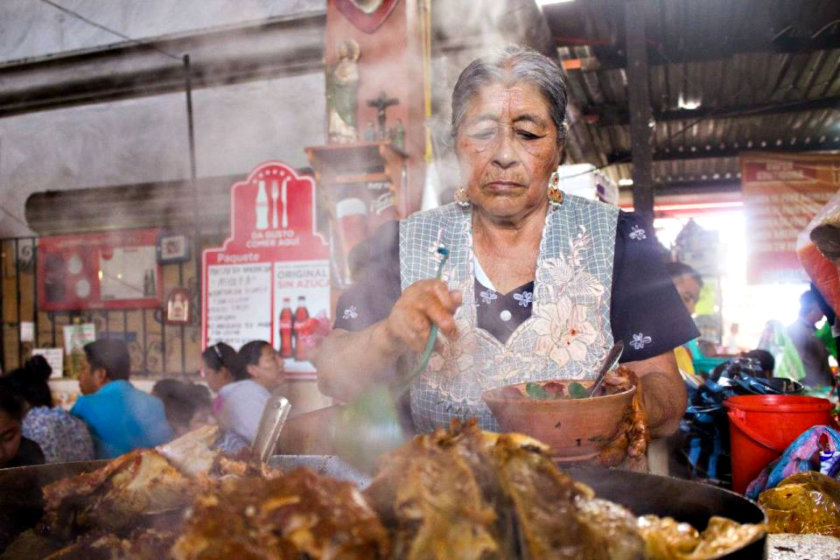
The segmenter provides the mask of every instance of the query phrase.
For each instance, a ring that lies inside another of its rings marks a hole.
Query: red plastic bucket
[[[826,399],[793,395],[746,395],[729,397],[724,404],[729,410],[733,490],[743,494],[748,486],[770,462],[779,457],[796,437],[812,426],[831,424],[831,402]]]

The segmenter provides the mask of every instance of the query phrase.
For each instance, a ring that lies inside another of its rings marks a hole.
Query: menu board
[[[218,265],[209,267],[207,275],[208,323],[207,341],[210,345],[223,341],[237,349],[250,340],[267,339],[266,335],[271,329],[271,307],[265,303],[271,299],[272,264],[267,263],[244,265]]]
[[[840,185],[840,159],[835,155],[783,154],[777,153],[747,153],[740,156],[744,210],[748,234],[747,280],[751,285],[780,282],[807,282],[808,278],[797,254],[797,238],[815,215],[837,190]]]
[[[205,250],[203,254],[202,327],[204,347],[222,341],[237,349],[250,340],[265,340],[272,344],[285,360],[286,372],[310,375],[315,371],[309,360],[317,326],[329,322],[330,306],[329,245],[315,230],[314,181],[280,162],[268,162],[259,166],[244,180],[233,185],[231,191],[231,236],[221,248]]]

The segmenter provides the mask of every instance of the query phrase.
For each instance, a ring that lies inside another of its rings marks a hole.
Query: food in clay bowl
[[[588,392],[594,380],[555,380],[520,383],[486,391],[481,396],[494,415],[503,431],[523,433],[542,441],[550,447],[550,453],[556,461],[583,461],[593,458],[618,436],[624,422],[632,412],[633,400],[636,393],[636,378],[632,371],[620,366],[616,371],[610,372],[594,397],[589,397]]]

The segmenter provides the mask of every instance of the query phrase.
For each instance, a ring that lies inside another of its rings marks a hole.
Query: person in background
[[[234,452],[240,448],[253,443],[257,433],[263,410],[270,395],[266,389],[251,378],[242,363],[236,351],[227,344],[220,342],[205,349],[202,354],[204,376],[210,389],[217,394],[213,407],[220,426],[225,432],[234,434],[245,441],[243,446],[233,441],[224,442],[218,445],[225,451]]]
[[[666,264],[667,271],[683,303],[690,314],[694,315],[703,285],[702,277],[694,268],[682,262],[676,261]],[[675,350],[678,366],[680,370],[693,376],[700,372],[695,370],[709,371],[719,364],[726,362],[726,358],[716,358],[704,351],[701,347],[701,341],[697,337]]]
[[[167,419],[177,438],[212,421],[212,400],[210,392],[206,386],[200,384],[188,383],[173,379],[162,379],[153,385],[152,394],[163,402]]]
[[[737,355],[740,351],[740,346],[738,337],[739,333],[739,323],[732,323],[730,326],[729,334],[724,345],[726,354],[731,355]]]
[[[775,359],[769,351],[761,349],[754,349],[741,354],[741,357],[750,358],[758,362],[760,366],[765,379],[772,379],[773,377],[775,366]]]
[[[267,341],[255,340],[247,343],[240,349],[238,355],[248,374],[259,384],[271,393],[281,385],[284,368],[284,363],[278,352]]]
[[[11,372],[6,376],[12,389],[23,399],[26,410],[22,425],[23,436],[36,442],[43,452],[47,463],[60,463],[90,460],[94,458],[94,449],[93,442],[85,422],[54,405],[48,382],[52,369],[43,356],[34,356],[22,367]]]
[[[38,444],[22,435],[22,420],[24,412],[24,404],[11,387],[7,378],[0,378],[0,468],[8,468],[42,464],[46,461],[44,455]]]
[[[828,362],[829,353],[825,346],[815,335],[815,324],[822,319],[823,313],[818,303],[818,297],[809,289],[800,296],[800,307],[797,320],[787,327],[787,332],[798,352],[805,370],[805,378],[801,381],[810,387],[831,386],[833,382],[831,371]]]
[[[150,448],[170,441],[174,434],[166,418],[163,404],[158,398],[137,389],[129,382],[130,372],[130,357],[125,343],[117,340],[98,340],[84,346],[84,353],[79,380],[81,394],[70,412],[86,422],[94,441],[96,458],[112,458],[137,448]]]

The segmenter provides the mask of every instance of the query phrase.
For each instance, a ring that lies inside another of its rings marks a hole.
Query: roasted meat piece
[[[185,524],[183,533],[172,548],[172,556],[178,560],[227,558],[250,559],[274,558],[345,559],[375,559],[388,557],[388,535],[376,515],[353,484],[317,475],[309,469],[300,468],[287,475],[269,479],[251,476],[223,479],[214,490],[199,495]]]
[[[169,557],[169,551],[176,537],[175,532],[150,529],[138,533],[128,538],[123,538],[110,534],[97,537],[93,536],[82,537],[71,545],[62,549],[47,557],[46,560],[160,560]]]
[[[380,472],[365,493],[392,531],[395,558],[585,558],[589,548],[582,538],[583,526],[576,516],[579,490],[571,479],[558,471],[548,456],[546,446],[524,435],[483,433],[472,420],[463,424],[454,421],[449,431],[439,430],[432,434],[417,436],[410,443],[384,457]]]
[[[130,452],[115,459],[99,470],[59,481],[44,487],[45,514],[42,523],[43,530],[52,537],[68,539],[91,530],[117,532],[140,525],[152,516],[183,508],[190,504],[199,488],[193,479],[185,476],[169,463],[167,459],[156,451],[144,449]]]

